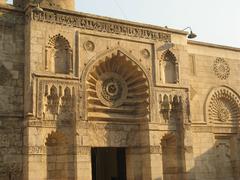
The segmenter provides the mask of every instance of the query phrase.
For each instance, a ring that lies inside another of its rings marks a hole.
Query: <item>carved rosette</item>
[[[91,41],[86,41],[83,45],[85,50],[88,51],[92,52],[93,51],[95,50],[95,44]]]
[[[149,98],[149,91],[147,79],[144,74],[142,70],[130,59],[126,55],[119,51],[115,55],[113,53],[111,57],[107,57],[103,60],[98,61],[93,67],[88,75],[87,82],[87,95],[88,115],[88,119],[104,119],[102,120],[110,119],[127,120],[146,119],[148,114]]]
[[[103,104],[109,107],[117,107],[123,104],[124,100],[127,98],[127,94],[128,90],[127,85],[125,81],[119,74],[111,72],[107,72],[103,74],[97,82],[96,86],[98,90],[97,93],[98,98],[100,99]]]
[[[230,74],[230,68],[227,62],[222,58],[218,58],[214,61],[213,70],[215,74],[219,79],[223,80],[228,78]]]
[[[240,118],[240,100],[238,95],[230,89],[226,87],[222,87],[217,89],[210,94],[210,98],[207,103],[208,107],[207,108],[207,116],[209,121],[212,122],[226,123],[228,122],[235,121],[235,122],[239,120]]]

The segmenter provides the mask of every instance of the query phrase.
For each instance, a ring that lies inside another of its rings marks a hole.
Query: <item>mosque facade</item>
[[[236,48],[194,41],[187,38],[188,33],[185,31],[104,17],[74,11],[74,0],[43,0],[39,7],[27,0],[14,0],[12,6],[1,0],[0,5],[0,180],[240,180],[240,81],[239,75],[240,65],[240,49]]]

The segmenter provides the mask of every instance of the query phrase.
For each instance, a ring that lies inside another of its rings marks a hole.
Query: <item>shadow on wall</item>
[[[236,135],[234,136],[231,135],[227,136],[215,136],[215,141],[211,148],[204,151],[204,148],[199,146],[201,140],[199,137],[199,142],[196,146],[194,150],[195,154],[203,152],[200,156],[195,157],[194,163],[194,167],[186,173],[188,177],[184,177],[184,174],[181,173],[181,166],[179,166],[179,162],[177,152],[177,148],[175,145],[175,140],[172,136],[163,147],[163,178],[156,178],[153,180],[187,180],[185,179],[192,180],[239,180],[240,176],[240,160],[239,156],[240,150],[240,141]],[[165,145],[169,148],[164,148]]]
[[[240,145],[239,140],[236,139],[236,137],[216,136],[215,138],[215,142],[214,146],[199,156],[195,158],[195,164],[194,168],[190,170],[190,174],[195,174],[195,179],[198,180],[239,180],[239,166],[240,162],[239,159],[239,149]]]

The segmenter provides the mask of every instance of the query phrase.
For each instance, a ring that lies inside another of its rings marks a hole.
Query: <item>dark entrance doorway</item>
[[[125,148],[92,148],[91,152],[92,162],[92,180],[126,180],[126,165]]]

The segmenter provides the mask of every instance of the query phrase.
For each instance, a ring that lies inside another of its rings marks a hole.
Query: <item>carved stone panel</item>
[[[183,113],[183,106],[185,106],[184,101],[183,103],[182,95],[178,94],[170,93],[161,93],[163,94],[159,94],[159,105],[160,107],[159,112],[162,120],[163,118],[165,124],[166,123],[174,123],[175,125],[175,121],[180,118],[179,115],[179,113]]]
[[[230,74],[230,68],[228,63],[222,58],[217,58],[214,62],[213,66],[213,70],[215,74],[219,79],[224,80],[228,78]]]
[[[87,78],[86,86],[87,96],[88,118],[90,120],[113,120],[117,121],[122,120],[145,120],[148,118],[149,108],[149,85],[146,77],[143,71],[139,68],[137,64],[120,51],[117,51],[114,55],[108,56],[103,60],[96,62],[90,71]]]
[[[220,87],[212,90],[213,91],[209,94],[208,99],[206,103],[207,112],[206,113],[207,121],[215,123],[227,123],[236,122],[239,120],[240,116],[240,101],[239,97],[234,91],[227,87]]]
[[[57,120],[68,121],[72,119],[73,119],[75,111],[76,105],[76,94],[78,87],[78,82],[74,80],[56,80],[45,78],[38,78],[38,82],[37,87],[38,91],[37,96],[37,117],[41,118],[44,120]]]
[[[125,125],[120,125],[96,124],[94,123],[89,126],[87,135],[88,137],[88,141],[84,145],[96,147],[130,147],[139,146],[140,142],[140,135],[138,129],[136,128],[137,126],[128,127]]]

